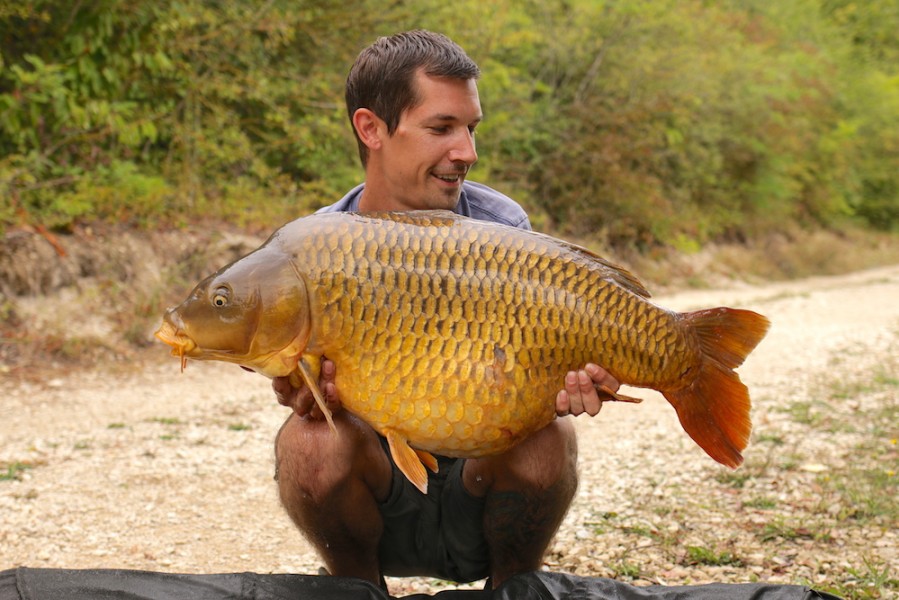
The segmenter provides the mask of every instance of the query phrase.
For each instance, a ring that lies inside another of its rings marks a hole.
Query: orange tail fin
[[[699,445],[715,460],[733,469],[743,462],[742,451],[747,445],[751,431],[750,410],[751,404],[747,388],[732,369],[738,367],[766,334],[770,324],[767,318],[752,311],[726,308],[717,308],[683,314],[683,318],[698,337],[703,355],[701,366],[694,380],[679,390],[662,392],[676,410],[681,424],[694,441]]]

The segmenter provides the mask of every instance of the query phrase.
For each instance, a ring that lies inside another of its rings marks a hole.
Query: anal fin
[[[397,466],[410,482],[424,494],[427,494],[427,476],[421,454],[409,446],[406,438],[392,430],[386,430],[385,434],[392,457]],[[423,453],[432,460],[436,471],[436,459],[428,453]]]

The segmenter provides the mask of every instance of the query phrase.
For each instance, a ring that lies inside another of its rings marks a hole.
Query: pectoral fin
[[[312,393],[317,405],[325,417],[332,432],[337,436],[338,432],[334,424],[331,411],[327,406],[324,400],[323,395],[318,385],[318,379],[320,372],[321,358],[308,355],[303,355],[297,365],[297,371],[302,377],[303,381],[308,387]],[[291,383],[295,385],[300,382],[295,381],[295,375],[293,372],[290,377]]]
[[[427,494],[427,476],[422,458],[422,454],[426,455],[425,461],[436,471],[436,459],[428,453],[414,450],[409,446],[406,438],[391,430],[386,430],[385,434],[392,458],[400,470],[423,494]]]

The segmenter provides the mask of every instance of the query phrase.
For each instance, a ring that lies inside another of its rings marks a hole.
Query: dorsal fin
[[[651,297],[650,293],[639,279],[629,271],[623,267],[612,262],[600,256],[587,248],[566,242],[560,243],[568,248],[568,249],[592,262],[599,264],[608,279],[637,295],[647,299]]]

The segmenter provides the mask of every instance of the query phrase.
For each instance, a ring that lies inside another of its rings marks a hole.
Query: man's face
[[[382,135],[383,146],[367,175],[367,185],[377,182],[382,193],[381,209],[400,210],[435,209],[454,209],[459,199],[462,184],[469,169],[477,160],[474,131],[482,117],[476,81],[431,77],[419,71],[415,81],[420,99],[419,104],[401,114],[398,126],[392,136]]]

